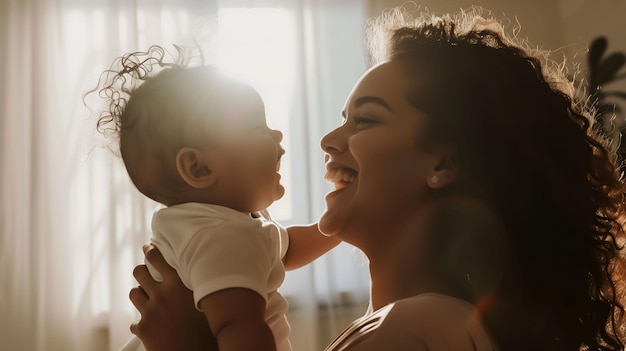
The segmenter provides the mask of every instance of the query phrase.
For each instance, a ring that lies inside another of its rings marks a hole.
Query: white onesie
[[[247,288],[256,292],[267,300],[265,321],[273,331],[278,351],[290,351],[289,334],[289,326],[285,316],[288,306],[287,302],[278,290],[284,279],[285,273],[282,261],[288,246],[288,237],[286,229],[273,222],[265,212],[255,219],[248,214],[224,207],[215,205],[198,203],[185,203],[159,209],[154,215],[152,221],[153,236],[151,241],[159,250],[169,265],[176,269],[182,281],[193,293],[196,306],[204,296],[226,288]],[[121,351],[142,350],[143,347],[136,337],[122,347]],[[160,276],[154,268],[148,265],[149,270],[156,280],[161,280]]]

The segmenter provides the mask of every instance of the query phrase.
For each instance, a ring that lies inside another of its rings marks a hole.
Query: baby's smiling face
[[[219,114],[219,120],[216,124],[216,128],[210,137],[211,141],[206,154],[216,166],[215,170],[218,174],[218,180],[216,184],[221,188],[220,192],[227,194],[223,199],[229,203],[221,204],[245,212],[251,212],[261,210],[266,208],[284,195],[284,188],[280,183],[281,177],[279,173],[281,158],[285,152],[281,145],[283,135],[280,131],[269,128],[266,121],[264,104],[258,93],[251,87],[242,85],[221,95]]]

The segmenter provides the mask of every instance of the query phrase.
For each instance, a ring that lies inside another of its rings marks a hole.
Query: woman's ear
[[[176,156],[176,167],[179,174],[184,181],[191,187],[199,189],[206,188],[212,185],[217,178],[216,172],[213,171],[211,166],[205,153],[195,148],[189,147],[183,147],[178,152]]]
[[[440,150],[436,153],[439,155],[438,161],[432,169],[427,179],[427,185],[433,189],[441,189],[455,182],[458,177],[458,165],[456,161],[456,152],[451,148],[445,148],[444,150]]]

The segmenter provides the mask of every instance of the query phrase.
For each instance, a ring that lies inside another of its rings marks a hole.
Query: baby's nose
[[[271,133],[273,138],[279,143],[282,141],[283,137],[283,135],[281,131],[277,130],[272,130]]]

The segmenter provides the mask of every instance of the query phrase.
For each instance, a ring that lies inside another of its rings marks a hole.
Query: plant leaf
[[[599,63],[602,56],[606,50],[608,46],[608,42],[606,37],[601,36],[593,40],[590,46],[588,57],[588,63],[590,71],[594,72]]]
[[[623,66],[626,61],[626,56],[621,52],[617,52],[610,55],[599,64],[596,74],[596,82],[600,87],[612,81],[615,77],[617,73]]]
[[[611,97],[617,97],[626,100],[626,92],[618,91],[603,91],[602,96],[604,97],[602,98]]]

